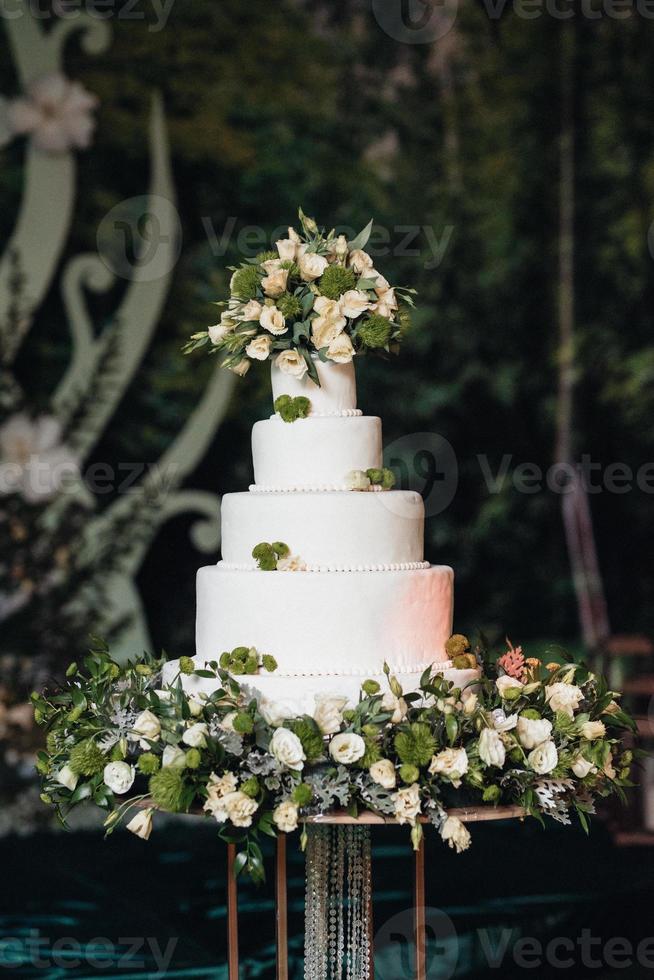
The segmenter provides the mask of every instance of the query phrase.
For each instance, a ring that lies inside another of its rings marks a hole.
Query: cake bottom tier
[[[278,664],[277,677],[314,676],[349,676],[363,678],[382,675],[385,661],[394,674],[421,672],[427,667],[446,660],[445,644],[452,631],[453,603],[453,570],[446,566],[398,571],[290,572],[239,571],[219,565],[200,568],[197,578],[196,654],[199,664],[219,660],[221,653],[239,646],[255,647],[262,654],[273,654]]]

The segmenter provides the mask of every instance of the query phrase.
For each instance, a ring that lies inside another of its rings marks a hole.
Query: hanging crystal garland
[[[370,828],[359,826],[312,826],[308,828],[306,858],[305,949],[305,980],[369,980],[372,951],[370,947],[371,869]]]

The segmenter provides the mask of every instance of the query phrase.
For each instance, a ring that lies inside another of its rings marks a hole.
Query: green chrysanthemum
[[[106,757],[92,739],[87,739],[74,747],[71,752],[70,759],[70,767],[75,774],[83,776],[92,776],[102,771],[107,761]]]
[[[312,762],[323,756],[324,748],[322,735],[315,720],[306,714],[301,718],[289,723],[288,727],[299,738],[308,761]]]
[[[409,764],[404,764],[400,767],[399,774],[401,779],[405,784],[410,785],[418,781],[420,777],[419,769],[415,765]]]
[[[233,726],[235,731],[241,734],[251,734],[254,729],[254,722],[250,714],[246,712],[239,712],[234,719]]]
[[[278,665],[276,660],[273,656],[265,653],[262,657],[262,666],[265,671],[271,673],[277,670]]]
[[[345,292],[355,289],[356,285],[356,274],[351,270],[335,265],[331,265],[324,272],[318,283],[321,294],[329,299],[338,300]]]
[[[180,812],[183,807],[183,800],[185,785],[181,769],[174,767],[166,767],[152,775],[149,781],[149,791],[155,805],[160,809],[170,812]]]
[[[290,555],[290,548],[286,543],[282,542],[272,542],[272,548],[274,552],[278,558],[284,558]]]
[[[395,738],[395,750],[402,763],[422,767],[429,763],[436,750],[436,741],[430,730],[429,726],[419,721],[410,725],[409,730],[398,733]]]
[[[367,770],[375,763],[381,760],[382,754],[379,746],[375,740],[371,738],[365,738],[366,749],[364,755],[357,764],[361,768]]]
[[[467,652],[470,648],[470,644],[468,639],[465,635],[459,634],[454,634],[445,642],[445,650],[449,658],[452,659]]]
[[[288,280],[300,278],[300,270],[298,264],[291,260],[283,260],[280,264],[280,268],[288,271]]]
[[[300,316],[302,312],[302,305],[298,297],[287,292],[276,300],[276,306],[282,313],[287,320],[296,318]]]
[[[195,666],[194,662],[192,658],[188,656],[183,656],[179,658],[179,669],[182,674],[189,675],[193,674],[195,671]]]
[[[234,274],[231,281],[231,292],[233,296],[245,301],[252,299],[256,296],[260,288],[261,278],[256,266],[252,265],[240,267]]]
[[[152,775],[160,770],[160,759],[153,753],[147,752],[139,757],[137,764],[139,771],[145,775]]]
[[[483,796],[483,803],[497,803],[501,796],[501,791],[499,786],[495,785],[492,785],[484,789]]]
[[[257,563],[260,570],[269,571],[277,569],[277,556],[271,544],[263,542],[253,547],[252,556]]]
[[[199,768],[201,761],[201,754],[198,748],[191,748],[186,752],[185,763],[186,767],[193,770]]]
[[[390,339],[392,331],[392,323],[386,318],[379,314],[374,314],[361,323],[357,335],[362,344],[369,349],[378,349],[386,347]]]
[[[311,786],[305,783],[301,783],[296,786],[292,793],[292,800],[300,807],[306,806],[310,803],[313,796],[313,792]]]

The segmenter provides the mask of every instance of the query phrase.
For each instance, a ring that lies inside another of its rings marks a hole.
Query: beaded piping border
[[[264,677],[268,680],[299,677],[353,677],[370,678],[386,676],[383,669],[367,669],[346,668],[335,670],[289,671],[278,668],[274,673],[253,675],[237,675],[245,677]],[[389,664],[390,673],[395,675],[423,673],[427,668],[441,672],[447,670],[457,670],[452,665],[452,660],[441,661],[430,660],[416,664]],[[479,670],[479,668],[467,668],[466,672]]]
[[[375,564],[361,564],[357,565],[345,564],[307,564],[303,571],[320,573],[339,572],[374,572],[419,570],[429,568],[431,563],[425,560],[420,562],[410,562]],[[223,561],[218,561],[218,566],[226,570],[235,571],[259,571],[258,565],[250,563],[235,563]]]
[[[364,491],[355,490],[351,487],[343,484],[303,485],[277,486],[252,484],[248,488],[251,493],[286,493],[305,492],[310,493],[333,492],[372,493],[379,492],[390,492],[377,485],[373,485],[369,487]]]
[[[342,418],[359,417],[363,415],[362,409],[344,409],[342,410],[322,411],[310,411],[304,419],[298,419],[295,421],[305,421],[306,419],[317,418]],[[274,413],[270,418],[272,419],[281,418],[280,413]]]

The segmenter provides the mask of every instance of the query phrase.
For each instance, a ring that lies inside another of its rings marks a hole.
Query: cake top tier
[[[272,362],[271,373],[273,404],[281,395],[287,395],[293,398],[302,396],[308,398],[311,404],[310,414],[321,415],[336,415],[350,413],[357,408],[356,384],[354,362],[338,363],[331,361],[321,361],[316,355],[314,358],[320,382],[319,387],[305,374],[303,378],[298,378],[283,372]]]

